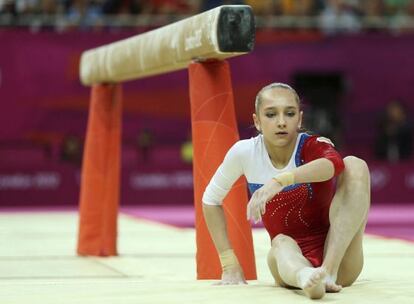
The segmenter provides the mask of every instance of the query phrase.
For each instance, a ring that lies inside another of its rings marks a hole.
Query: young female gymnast
[[[262,221],[271,238],[271,248],[266,259],[277,286],[302,288],[307,296],[314,299],[323,297],[326,292],[339,292],[342,287],[350,286],[357,278],[363,268],[363,255],[362,242],[370,201],[370,183],[368,167],[364,161],[351,155],[342,159],[329,139],[300,132],[303,113],[300,108],[300,100],[295,90],[286,84],[273,83],[260,90],[256,98],[253,119],[256,127],[260,134],[254,138],[239,141],[231,147],[207,187],[203,196],[203,212],[210,233],[220,257],[222,268],[222,278],[220,284],[235,284],[246,283],[243,272],[233,251],[227,235],[225,218],[221,204],[234,183],[241,175],[245,175],[252,195],[247,207],[247,218],[256,221]]]

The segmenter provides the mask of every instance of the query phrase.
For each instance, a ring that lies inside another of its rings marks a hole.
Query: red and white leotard
[[[213,205],[221,205],[224,198],[230,190],[235,181],[242,175],[246,177],[251,194],[273,177],[283,172],[288,171],[314,160],[321,158],[325,158],[333,162],[336,177],[344,170],[344,164],[342,158],[328,139],[321,137],[300,133],[297,138],[295,148],[290,160],[286,167],[282,169],[275,168],[272,164],[265,146],[262,134],[248,140],[241,140],[234,144],[227,153],[222,163],[217,170],[206,189],[202,199],[204,204]],[[329,209],[331,201],[335,192],[334,179],[327,180],[329,181],[305,184],[296,184],[286,187],[266,204],[266,211],[262,218],[265,227],[272,239],[277,235],[282,233],[291,237],[297,242],[304,256],[316,267],[322,265],[324,244],[329,227]]]

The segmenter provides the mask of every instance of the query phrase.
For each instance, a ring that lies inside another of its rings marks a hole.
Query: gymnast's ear
[[[301,129],[302,127],[303,115],[303,111],[300,111],[299,114],[299,120],[298,129]]]
[[[253,118],[254,124],[257,130],[257,131],[261,133],[260,121],[258,117],[254,112],[252,116]]]

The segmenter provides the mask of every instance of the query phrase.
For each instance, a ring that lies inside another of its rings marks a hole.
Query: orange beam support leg
[[[121,131],[122,91],[121,85],[109,84],[107,85],[96,85],[92,87],[90,107],[85,144],[81,178],[80,201],[80,217],[77,253],[80,255],[107,256],[117,255],[117,220],[120,191],[120,165]]]
[[[189,66],[190,96],[191,104],[192,136],[194,151],[193,169],[194,175],[194,200],[196,213],[197,273],[197,279],[221,279],[221,268],[217,252],[208,231],[202,212],[202,195],[208,183],[223,160],[228,150],[239,138],[234,107],[234,100],[229,65],[225,60],[201,63],[194,63]],[[245,274],[247,280],[257,279],[252,236],[250,223],[246,220],[247,190],[245,181],[242,177],[235,184],[225,200],[223,206],[226,215],[229,238]]]

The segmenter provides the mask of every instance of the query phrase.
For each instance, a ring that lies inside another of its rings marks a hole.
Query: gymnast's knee
[[[355,181],[361,182],[362,181],[369,181],[369,169],[367,163],[363,160],[357,157],[353,156],[348,156],[343,159],[343,161],[344,161],[346,174],[350,177],[350,180]]]

